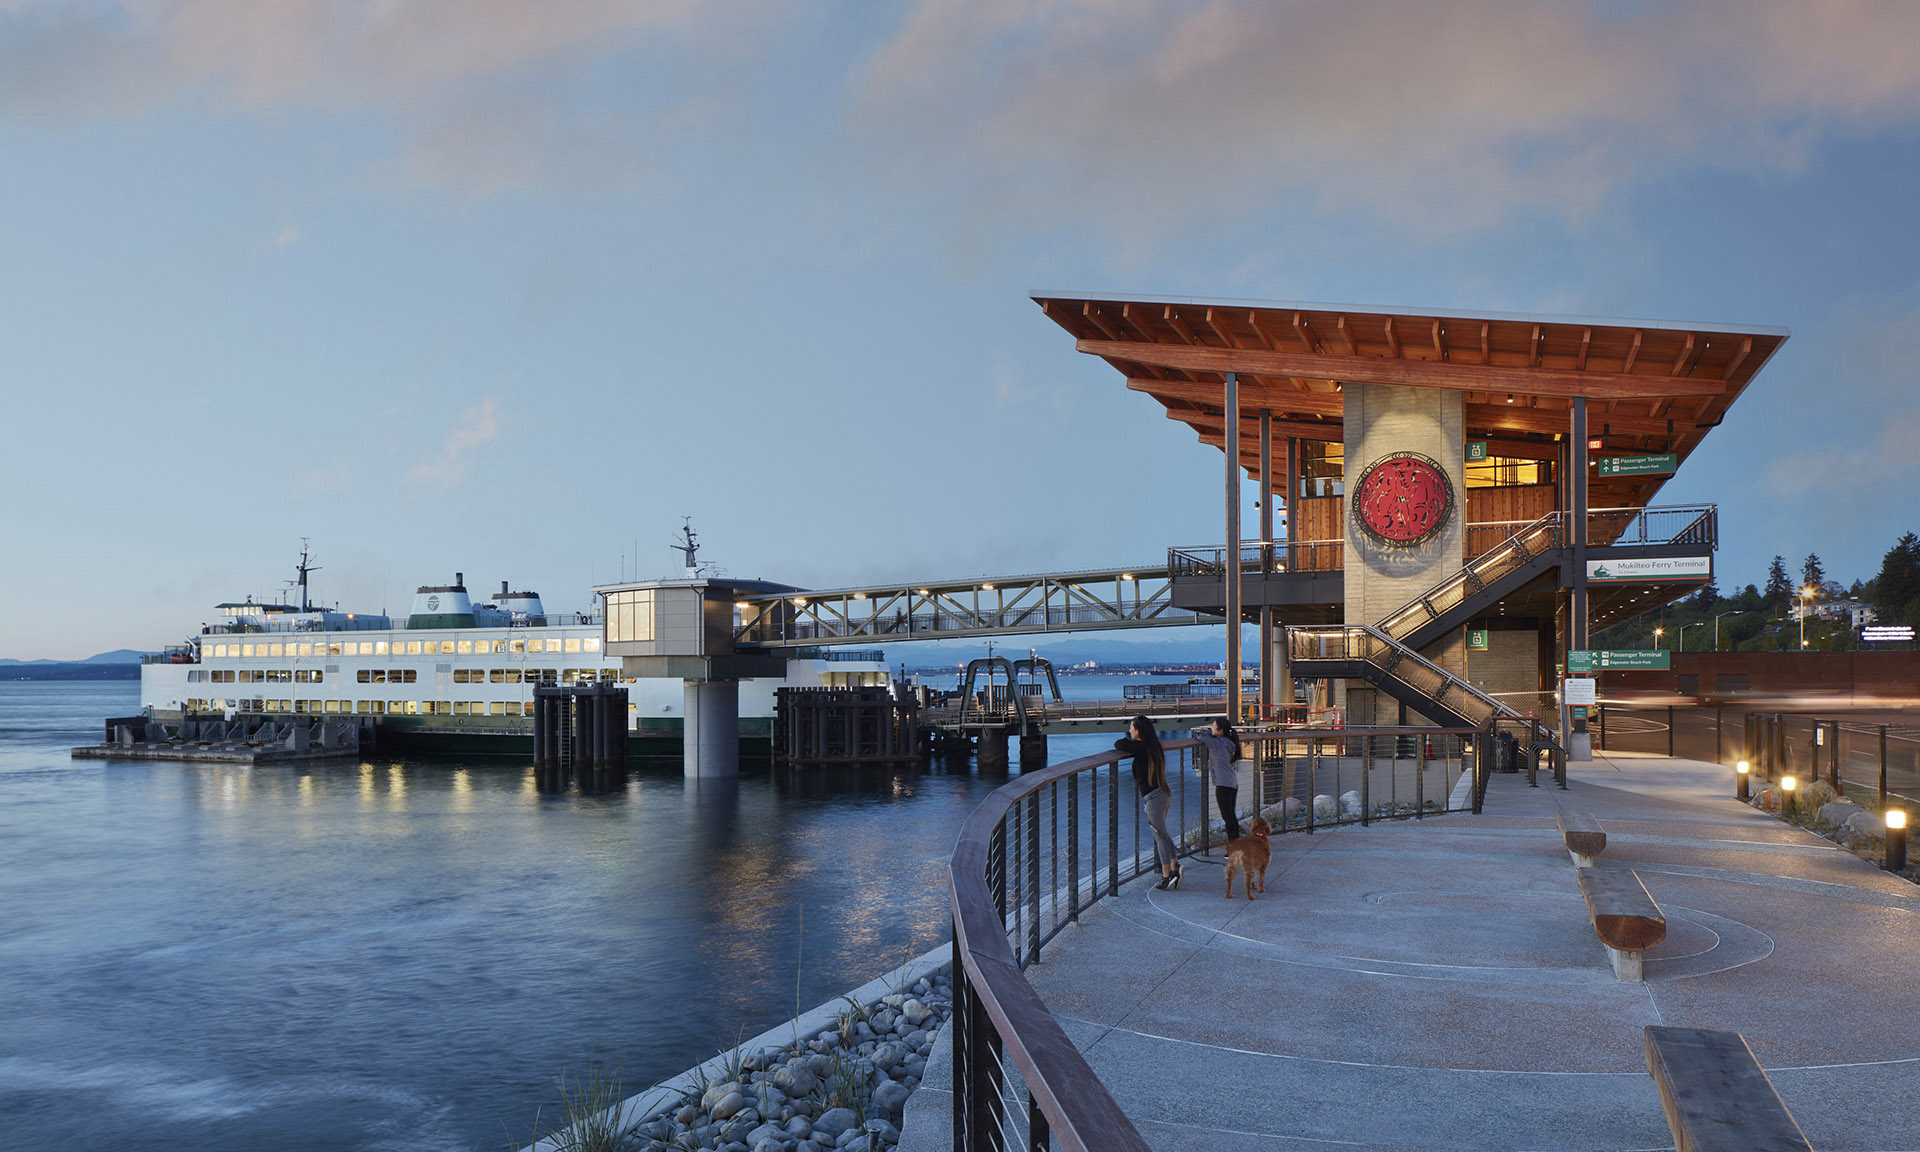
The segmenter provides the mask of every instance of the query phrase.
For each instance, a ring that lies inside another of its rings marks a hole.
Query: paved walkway
[[[1225,900],[1218,862],[1191,861],[1183,889],[1164,893],[1133,883],[1051,944],[1028,978],[1155,1149],[1217,1152],[1283,1148],[1660,1149],[1674,1146],[1643,1056],[1642,1026],[1663,1023],[1743,1032],[1816,1150],[1920,1149],[1920,890],[1817,838],[1732,801],[1725,767],[1672,758],[1617,755],[1574,767],[1568,792],[1497,775],[1481,817],[1457,816],[1277,837],[1265,895]],[[1557,808],[1592,811],[1609,834],[1606,862],[1631,864],[1670,920],[1667,941],[1648,953],[1645,984],[1617,983],[1593,931],[1553,820]]]

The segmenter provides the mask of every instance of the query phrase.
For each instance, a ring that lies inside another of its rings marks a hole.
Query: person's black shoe
[[[1166,890],[1173,886],[1174,882],[1173,878],[1169,876],[1163,876],[1161,880],[1154,886],[1155,890]]]
[[[1181,865],[1176,864],[1173,872],[1167,879],[1166,886],[1174,889],[1178,888],[1182,877],[1183,869]]]

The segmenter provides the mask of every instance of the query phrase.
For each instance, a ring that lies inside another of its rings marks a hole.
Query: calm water
[[[526,763],[514,759],[394,760],[271,768],[70,760],[68,747],[98,741],[102,717],[137,711],[134,684],[0,682],[0,1118],[6,1147],[110,1149],[495,1149],[524,1142],[537,1108],[556,1103],[555,1076],[598,1061],[642,1087],[849,989],[947,938],[944,865],[960,820],[999,782],[968,767],[808,779],[799,785],[763,774],[724,784],[685,782],[676,765],[635,771],[624,794],[594,799],[537,795]],[[1074,698],[1118,697],[1122,680],[1099,676],[1062,682]],[[1055,760],[1109,746],[1111,735],[1055,738]]]
[[[283,768],[69,760],[69,746],[97,741],[101,718],[136,710],[134,684],[0,683],[0,1117],[7,1146],[134,1149],[496,1149],[527,1133],[537,1107],[554,1105],[556,1074],[594,1062],[622,1066],[627,1083],[641,1087],[847,990],[946,938],[943,867],[959,822],[1000,780],[959,773],[872,773],[797,786],[762,775],[727,784],[684,782],[677,767],[635,772],[624,794],[596,799],[540,797],[521,761],[394,760]]]

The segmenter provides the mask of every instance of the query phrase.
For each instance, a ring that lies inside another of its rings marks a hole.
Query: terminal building
[[[1693,592],[1712,579],[1718,524],[1714,505],[1662,506],[1658,495],[1789,336],[1783,328],[1264,301],[1037,292],[1033,299],[1086,352],[1110,363],[1127,389],[1144,394],[1226,457],[1221,547],[1173,552],[1168,559],[1176,604],[1260,625],[1261,709],[1292,703],[1284,686],[1299,680],[1313,702],[1355,725],[1426,721],[1481,727],[1504,716],[1549,716],[1569,652],[1588,653],[1590,632]],[[1259,525],[1241,530],[1242,479],[1256,486]],[[1228,630],[1228,663],[1239,663],[1239,629]],[[1575,722],[1571,754],[1582,755],[1584,726]]]

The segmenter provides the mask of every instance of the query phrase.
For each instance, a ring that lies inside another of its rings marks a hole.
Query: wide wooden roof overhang
[[[1589,439],[1604,438],[1604,453],[1692,453],[1789,335],[1787,329],[1543,315],[1401,309],[1311,303],[1035,292],[1043,311],[1075,337],[1077,350],[1103,358],[1124,376],[1128,388],[1150,395],[1208,444],[1225,447],[1224,373],[1238,372],[1242,462],[1257,481],[1259,415],[1272,414],[1276,474],[1284,474],[1284,439],[1342,440],[1342,385],[1359,381],[1464,392],[1467,439],[1490,441],[1490,456],[1556,459],[1575,398],[1587,399]],[[1637,507],[1649,503],[1667,476],[1591,477],[1591,507]]]

